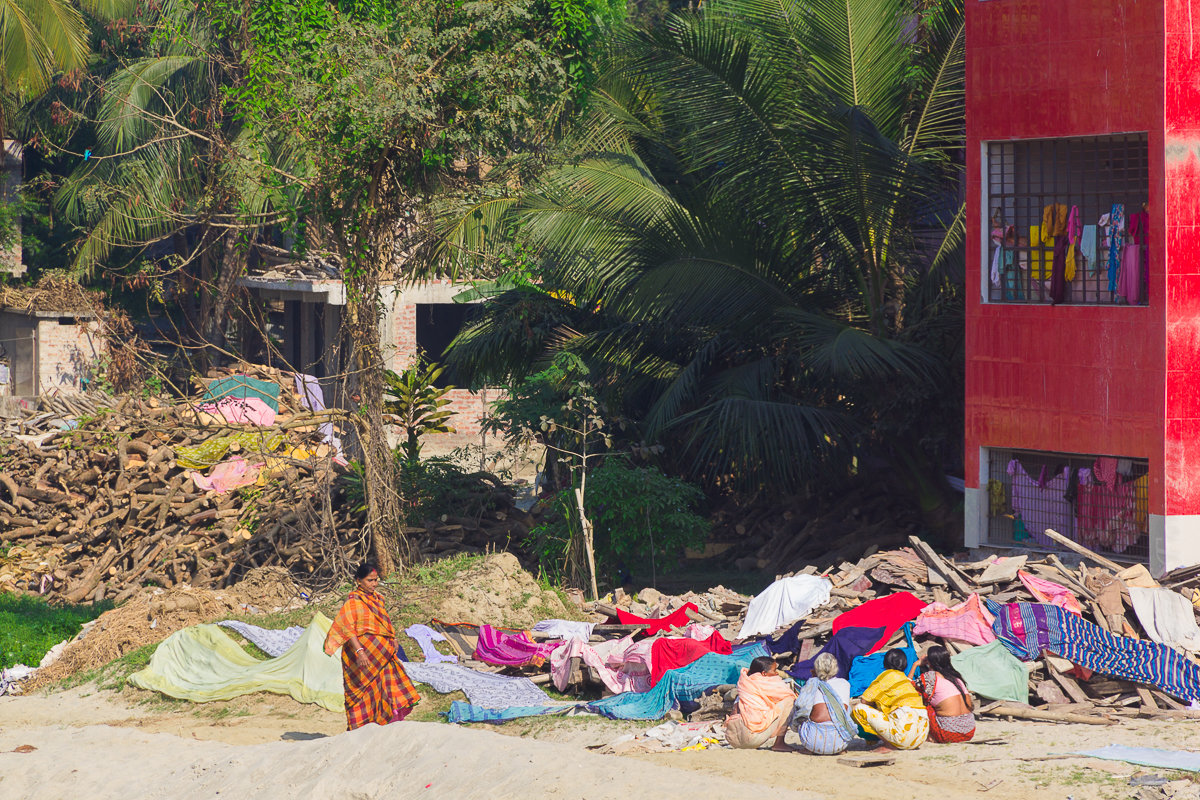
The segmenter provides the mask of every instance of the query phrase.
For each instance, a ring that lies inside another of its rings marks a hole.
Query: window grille
[[[984,488],[988,498],[987,544],[1048,550],[1060,549],[1058,545],[1043,534],[1046,526],[1097,552],[1124,561],[1148,561],[1148,460],[1044,452],[988,449],[988,480]]]
[[[1085,235],[1074,251],[1074,279],[1065,282],[1062,304],[1146,304],[1153,266],[1146,237],[1129,235],[1133,215],[1147,210],[1149,183],[1149,146],[1146,132],[1107,136],[995,142],[987,143],[986,219],[982,220],[987,248],[983,277],[988,302],[1036,304],[1053,302],[1051,287],[1055,258],[1054,243],[1042,233],[1045,208],[1056,204],[1079,208],[1082,226],[1099,226],[1102,216],[1111,214],[1114,203],[1123,205],[1125,216],[1122,244],[1115,258],[1116,272],[1110,276],[1109,241],[1103,228],[1096,227],[1094,252],[1088,244],[1091,238]],[[1125,246],[1136,244],[1138,266],[1127,266],[1127,283],[1121,283],[1121,271],[1130,255]],[[1071,272],[1063,253],[1064,272]]]

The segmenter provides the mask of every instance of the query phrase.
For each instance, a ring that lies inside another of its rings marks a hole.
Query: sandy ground
[[[1144,768],[1080,757],[1046,758],[1111,743],[1200,750],[1200,721],[1154,722],[1135,720],[1109,727],[983,720],[975,744],[927,745],[914,752],[897,753],[894,765],[862,769],[838,764],[834,758],[719,749],[682,753],[600,755],[586,750],[651,724],[622,723],[586,717],[518,721],[504,726],[467,728],[415,722],[345,733],[342,715],[265,694],[207,706],[158,700],[147,693],[116,693],[84,687],[54,694],[0,699],[0,800],[72,798],[243,798],[508,797],[595,798],[671,797],[859,799],[1001,797],[1010,800],[1095,800],[1133,796],[1127,779]],[[23,744],[37,749],[26,753],[12,752]]]

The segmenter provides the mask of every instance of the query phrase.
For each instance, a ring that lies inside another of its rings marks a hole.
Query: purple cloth
[[[317,378],[311,375],[297,372],[294,376],[295,388],[304,407],[313,412],[321,411],[326,409],[323,390]],[[324,441],[333,447],[336,455],[335,460],[345,465],[341,440],[336,434],[332,421],[319,424],[319,430]]]
[[[796,663],[787,673],[797,680],[808,680],[812,675],[812,668],[817,655],[828,652],[834,655],[838,663],[837,677],[848,678],[853,659],[868,653],[885,632],[885,628],[846,627],[836,632],[825,646],[812,658]]]
[[[773,640],[768,636],[760,639],[772,655],[776,655],[784,653],[797,653],[800,648],[798,637],[806,619],[800,619],[777,638]]]
[[[555,648],[564,644],[562,640],[538,644],[531,641],[522,634],[505,633],[485,624],[480,626],[479,637],[474,656],[479,660],[490,664],[502,666],[522,666],[532,663],[539,667],[547,659]]]
[[[1067,536],[1073,533],[1074,510],[1065,497],[1069,482],[1067,468],[1053,476],[1043,469],[1036,480],[1027,474],[1020,462],[1013,458],[1008,465],[1008,473],[1011,477],[1011,496],[1012,505],[1036,543],[1042,546],[1052,546],[1052,542],[1043,532],[1048,528]]]

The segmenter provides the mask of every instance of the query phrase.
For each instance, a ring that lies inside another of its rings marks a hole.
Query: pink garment
[[[645,639],[635,642],[632,635],[618,640],[591,645],[580,639],[573,639],[555,650],[550,657],[552,680],[559,691],[565,691],[569,681],[571,659],[577,657],[594,670],[610,692],[617,694],[628,692],[643,692],[650,689],[651,655],[654,639]]]
[[[1057,476],[1041,475],[1036,480],[1028,475],[1018,460],[1012,459],[1006,469],[1011,477],[1011,498],[1013,509],[1020,515],[1026,529],[1039,546],[1052,546],[1051,540],[1043,534],[1048,527],[1067,536],[1072,531],[1073,509],[1064,496],[1068,486],[1068,472],[1066,468]]]
[[[1131,305],[1138,305],[1141,301],[1142,278],[1141,273],[1141,255],[1142,245],[1135,243],[1125,245],[1117,288],[1117,294]]]
[[[964,601],[952,607],[936,602],[930,604],[923,609],[914,626],[914,635],[927,634],[977,645],[986,644],[996,639],[991,627],[994,617],[982,603],[978,594],[973,593]]]
[[[1080,210],[1078,206],[1072,205],[1068,216],[1067,231],[1068,242],[1073,245],[1078,245],[1082,234],[1082,226]]]
[[[934,671],[932,674],[935,676],[934,687],[931,698],[933,706],[937,706],[947,700],[962,696],[962,690],[959,689],[952,680],[947,679]]]
[[[1093,550],[1110,550],[1120,554],[1138,542],[1142,533],[1137,521],[1136,496],[1132,482],[1110,486],[1105,483],[1085,486],[1081,481],[1078,498],[1079,506],[1077,532],[1078,541]]]
[[[227,422],[239,424],[251,424],[259,426],[267,426],[273,424],[277,416],[276,411],[260,398],[241,398],[230,396],[225,396],[215,403],[211,402],[200,405],[197,409],[204,412],[222,416]]]
[[[188,472],[195,486],[203,491],[213,491],[219,494],[223,494],[240,487],[254,483],[257,479],[260,466],[251,464],[239,455],[234,455],[230,459],[215,466],[208,477],[194,470]]]
[[[523,632],[519,634],[504,632],[485,624],[480,626],[479,636],[474,655],[478,660],[491,664],[505,666],[523,666],[530,664],[540,667],[556,648],[563,644],[562,640],[550,642],[535,643]]]
[[[1081,616],[1082,609],[1079,602],[1070,590],[1059,584],[1034,576],[1023,570],[1018,570],[1018,576],[1022,582],[1038,601],[1051,604],[1070,612]]]

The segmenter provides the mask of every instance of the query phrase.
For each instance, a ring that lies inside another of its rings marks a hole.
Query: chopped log
[[[998,706],[981,708],[978,714],[985,714],[990,716],[1005,717],[1038,721],[1065,722],[1106,726],[1117,724],[1115,720],[1104,717],[1084,715],[1080,714],[1044,711],[1008,702],[1004,702]]]
[[[940,573],[959,594],[965,599],[972,593],[972,589],[953,567],[947,565],[945,561],[932,550],[927,543],[915,536],[910,536],[909,541],[913,548],[929,567]]]
[[[1104,557],[1099,555],[1082,545],[1051,529],[1047,528],[1044,532],[1047,537],[1071,550],[1116,573],[1121,571],[1125,568]]]

